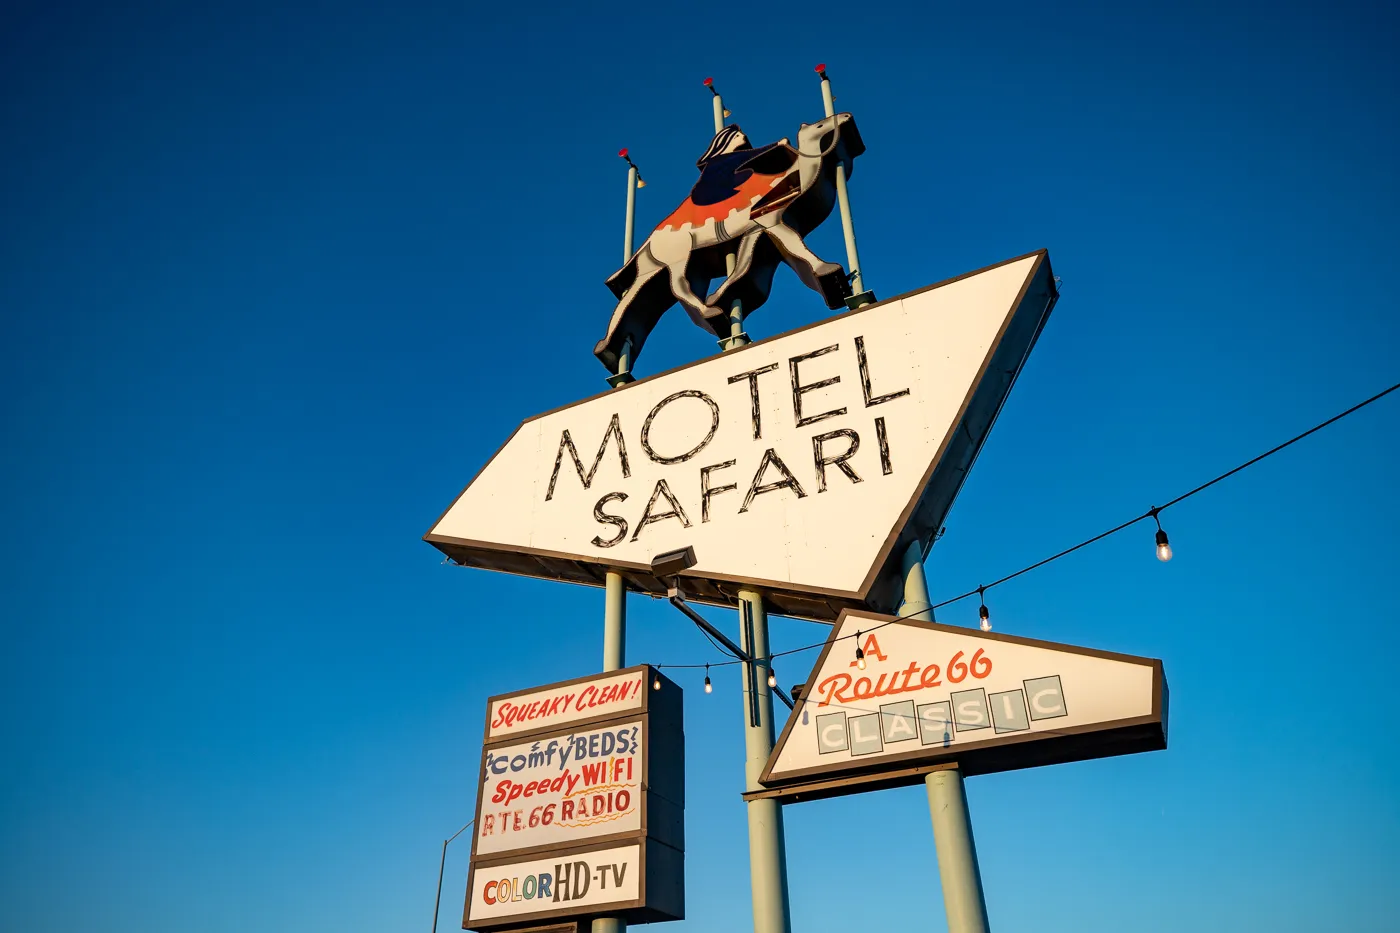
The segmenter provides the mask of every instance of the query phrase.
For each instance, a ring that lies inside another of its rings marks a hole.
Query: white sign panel
[[[643,722],[640,718],[596,729],[485,750],[481,783],[482,804],[477,818],[475,857],[540,846],[566,846],[599,836],[642,829]]]
[[[595,583],[599,579],[580,565],[648,571],[653,556],[690,545],[698,558],[680,585],[695,598],[715,600],[718,581],[765,586],[781,611],[834,617],[837,607],[864,601],[886,564],[897,566],[896,539],[912,516],[926,523],[942,517],[916,505],[929,487],[937,486],[944,511],[957,485],[930,483],[939,460],[949,448],[970,461],[1054,299],[1045,254],[1037,253],[650,378],[524,422],[427,534],[426,539],[466,565]],[[824,605],[787,604],[784,593],[829,597]]]
[[[1158,661],[928,623],[897,620],[869,613],[847,612],[839,622],[762,776],[763,784],[776,785],[854,772],[870,773],[937,760],[966,760],[971,773],[1107,754],[1095,733],[1126,729],[1149,747],[1165,747],[1165,687]],[[857,644],[862,648],[864,667],[855,655]],[[1053,748],[1036,746],[1055,739]]]
[[[642,709],[645,686],[645,671],[635,670],[615,675],[599,677],[496,699],[490,704],[485,740],[492,741],[512,735],[565,728],[573,722]]]
[[[612,905],[631,905],[639,900],[641,887],[641,845],[633,844],[570,855],[550,855],[489,867],[479,866],[473,869],[469,892],[466,926],[518,916],[524,917],[547,912],[568,911],[582,915]]]

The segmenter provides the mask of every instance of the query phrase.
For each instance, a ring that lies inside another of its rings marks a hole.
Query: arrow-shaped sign
[[[1057,297],[1047,255],[1040,251],[660,374],[525,421],[477,475],[424,538],[464,565],[599,586],[606,570],[623,571],[632,589],[665,594],[669,583],[651,574],[652,557],[689,545],[697,561],[679,580],[684,595],[707,603],[732,604],[739,585],[761,588],[774,612],[829,621],[853,606],[893,609],[900,597],[899,559],[910,541],[928,542],[939,527]]]
[[[810,799],[921,781],[924,772],[953,761],[968,775],[1166,748],[1167,689],[1161,661],[1000,634],[860,612],[847,612],[839,619],[759,780],[776,791],[756,795]]]

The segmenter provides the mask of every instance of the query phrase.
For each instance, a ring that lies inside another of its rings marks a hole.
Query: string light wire
[[[835,640],[859,639],[870,632],[976,596],[984,600],[986,591],[1069,555],[1148,519],[1156,521],[1161,512],[1192,497],[1350,415],[1376,402],[1400,388],[1399,382],[1324,421],[1196,487],[1107,530],[987,584],[975,588],[911,614],[897,617]],[[744,663],[738,659],[707,664],[665,664],[651,665],[657,669],[693,669],[725,666]],[[770,666],[774,659],[823,647],[831,640],[823,641],[768,655],[766,660]]]

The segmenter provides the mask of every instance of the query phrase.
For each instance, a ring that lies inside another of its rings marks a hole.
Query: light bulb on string
[[[989,615],[989,611],[984,599],[985,586],[979,586],[978,591],[981,604],[979,609],[980,629],[984,632],[990,632],[992,628]]]
[[[860,645],[861,632],[859,629],[856,634],[857,647],[855,651],[856,665],[861,671],[866,669],[865,655]]]
[[[658,674],[654,678],[652,687],[654,691],[659,691],[661,688],[661,682]]]
[[[1172,559],[1173,553],[1167,534],[1162,528],[1158,516],[1160,509],[1154,506],[1149,513],[1157,524],[1157,529],[1155,537],[1157,559],[1162,562],[1168,562]]]
[[[775,671],[771,666],[771,662],[770,660],[769,672],[767,678],[767,685],[771,688],[775,688],[777,685],[777,680]]]
[[[708,694],[712,693],[713,689],[712,683],[709,674],[709,668],[710,666],[707,662],[706,667],[706,675],[704,681],[704,691]]]

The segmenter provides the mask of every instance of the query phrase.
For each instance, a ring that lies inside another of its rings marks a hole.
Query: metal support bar
[[[684,599],[677,590],[673,589],[668,593],[668,601],[696,624],[701,629],[720,643],[734,658],[751,664],[756,660],[731,640],[693,609]],[[794,707],[794,701],[779,687],[773,687],[773,691],[791,711]]]
[[[929,772],[925,778],[949,933],[988,933],[989,927],[962,773],[957,767]],[[904,584],[904,600],[899,611],[900,616],[934,622],[923,563],[922,543],[915,539],[906,549],[902,557]]]
[[[851,301],[854,307],[874,301],[874,296],[866,292],[858,253],[848,190],[845,165],[838,163],[835,170],[838,206],[841,219],[853,295]],[[817,68],[820,76],[825,116],[830,117],[834,115],[834,98],[830,80],[822,64]]]
[[[743,664],[746,687],[745,693],[748,701],[749,727],[753,729],[761,728],[762,720],[759,707],[759,697],[757,673],[757,665],[752,657],[746,657]],[[748,601],[741,601],[739,606],[742,629],[742,637],[744,644],[752,646],[755,642],[752,607]]]
[[[450,837],[443,841],[439,875],[433,920],[433,933],[437,933],[437,926],[440,907],[441,892],[445,867],[445,859],[448,845],[465,831],[473,825],[475,821],[471,820]]]
[[[790,933],[791,927],[782,804],[776,799],[760,799],[747,801],[753,917],[755,933]],[[774,745],[773,705],[766,681],[755,676],[746,685],[746,707],[757,698],[760,718],[756,725],[750,724],[745,730],[745,771],[747,792],[763,789],[758,780]],[[740,603],[747,608],[748,625],[743,627],[746,652],[752,657],[763,658],[769,655],[767,620],[762,594],[756,590],[740,589]],[[756,673],[757,663],[748,663],[748,668]]]
[[[626,215],[625,225],[623,259],[624,263],[630,260],[633,250],[635,219],[635,204],[638,176],[638,171],[635,165],[630,164],[629,159],[629,166],[627,184]]]
[[[988,933],[989,926],[970,818],[966,802],[963,774],[955,768],[930,773],[925,777],[949,933]]]

